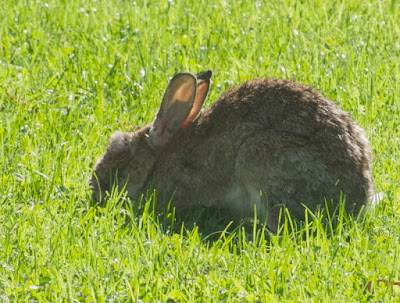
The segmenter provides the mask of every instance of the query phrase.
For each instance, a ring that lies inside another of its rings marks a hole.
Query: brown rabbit
[[[134,132],[116,132],[111,137],[105,154],[97,162],[91,182],[95,201],[103,201],[108,190],[115,184],[125,188],[130,198],[138,198],[151,183],[159,190],[158,201],[165,204],[172,196],[172,204],[178,213],[184,213],[195,205],[214,206],[229,210],[234,218],[252,218],[256,209],[259,217],[267,220],[268,227],[274,231],[278,226],[280,211],[284,205],[292,216],[300,220],[304,219],[305,207],[312,210],[327,206],[332,213],[344,199],[346,212],[358,214],[372,194],[371,165],[371,151],[363,130],[342,110],[333,102],[327,99],[314,89],[293,81],[272,79],[255,79],[228,90],[209,108],[205,110],[196,118],[208,93],[212,72],[206,71],[195,76],[189,73],[181,73],[174,76],[168,85],[155,121]]]

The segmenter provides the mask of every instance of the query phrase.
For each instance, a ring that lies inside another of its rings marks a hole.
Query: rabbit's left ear
[[[201,72],[196,75],[197,80],[201,81],[197,86],[197,92],[195,100],[192,108],[189,115],[186,120],[185,120],[181,126],[184,127],[196,118],[196,117],[200,111],[203,105],[209,90],[210,86],[210,79],[212,75],[212,70],[207,70],[209,71]]]
[[[160,108],[156,118],[149,132],[150,143],[155,147],[165,145],[179,129],[180,127],[189,115],[196,97],[197,83],[195,76],[190,73],[179,73],[172,78],[164,94]]]

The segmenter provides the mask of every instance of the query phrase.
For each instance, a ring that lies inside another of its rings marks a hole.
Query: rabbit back
[[[314,89],[292,81],[272,79],[255,79],[227,91],[209,108],[204,111],[198,118],[177,134],[172,143],[161,152],[155,175],[156,181],[170,192],[174,192],[173,200],[178,209],[188,209],[197,202],[203,205],[220,205],[227,208],[236,206],[236,214],[241,217],[249,215],[254,211],[254,204],[259,205],[260,212],[285,205],[294,216],[300,219],[304,217],[304,205],[313,210],[325,203],[325,198],[339,201],[342,195],[346,195],[346,207],[349,212],[358,213],[372,193],[371,166],[372,155],[363,130],[341,109]],[[258,192],[264,192],[263,201],[256,197]]]

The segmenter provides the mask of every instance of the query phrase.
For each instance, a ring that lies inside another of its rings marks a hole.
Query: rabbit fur
[[[106,151],[96,163],[93,176],[90,182],[95,201],[104,201],[107,192],[115,184],[125,188],[130,198],[138,198],[151,184],[158,189],[158,204],[165,205],[170,199],[178,214],[184,214],[196,205],[220,207],[227,210],[232,217],[238,219],[253,217],[256,209],[259,218],[265,219],[269,228],[275,232],[280,220],[281,210],[285,207],[295,219],[304,220],[305,208],[315,211],[319,207],[328,207],[331,212],[337,208],[341,200],[345,200],[345,210],[356,215],[366,206],[369,196],[373,195],[371,171],[372,154],[365,133],[344,111],[313,88],[289,80],[275,79],[254,79],[228,90],[210,107],[206,109],[195,119],[206,97],[210,84],[211,70],[195,76],[189,73],[181,73],[173,77],[166,91],[155,121],[134,132],[116,132],[111,137]]]

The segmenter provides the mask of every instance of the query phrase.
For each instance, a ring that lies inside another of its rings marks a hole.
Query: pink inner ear
[[[182,123],[181,128],[183,128],[187,126],[187,125],[192,121],[188,119],[186,120]]]
[[[196,118],[202,107],[206,98],[209,88],[210,84],[209,79],[208,81],[204,81],[200,83],[197,87],[197,91],[196,98],[194,102],[194,104],[186,120],[181,124],[181,128],[185,127]]]
[[[154,147],[163,146],[171,140],[173,136],[179,129],[182,123],[185,121],[191,110],[196,97],[197,83],[195,76],[189,73],[181,73],[174,76],[171,80],[165,92],[156,118],[149,132],[149,138],[151,143]]]

